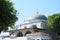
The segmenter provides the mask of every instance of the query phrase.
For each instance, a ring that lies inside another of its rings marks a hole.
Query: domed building
[[[8,31],[10,32],[10,35],[14,35],[16,37],[28,37],[28,40],[36,40],[34,39],[40,40],[52,40],[52,35],[49,35],[52,33],[48,30],[47,25],[47,17],[44,15],[42,15],[37,12],[37,13],[31,16],[25,20],[23,24],[16,26],[17,27],[16,30],[12,30]],[[37,39],[37,38],[38,38],[39,39]]]

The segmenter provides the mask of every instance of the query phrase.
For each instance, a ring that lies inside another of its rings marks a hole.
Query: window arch
[[[17,37],[22,37],[23,35],[22,31],[21,33],[20,31],[17,35]]]
[[[28,30],[25,34],[26,37],[27,34],[31,34],[30,30],[29,32]]]

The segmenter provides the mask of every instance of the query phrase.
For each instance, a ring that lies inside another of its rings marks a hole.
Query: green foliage
[[[56,13],[58,14],[53,14],[52,16],[48,16],[48,24],[51,29],[55,32],[56,32],[60,33],[60,13]]]
[[[18,18],[16,17],[17,11],[15,10],[12,2],[9,1],[11,0],[0,0],[0,31],[4,30],[5,32],[8,28],[9,27],[13,27],[15,22],[16,22]]]

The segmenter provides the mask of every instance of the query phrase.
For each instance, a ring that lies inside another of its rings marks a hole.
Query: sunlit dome
[[[31,16],[25,21],[32,20],[38,19],[43,20],[47,20],[47,17],[43,15],[39,14],[39,12],[36,13],[32,16]]]

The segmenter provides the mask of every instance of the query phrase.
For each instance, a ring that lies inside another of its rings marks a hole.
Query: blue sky
[[[16,25],[19,25],[23,23],[25,19],[32,15],[38,11],[39,11],[39,13],[47,16],[52,15],[54,13],[59,13],[60,11],[60,0],[11,0],[14,4],[15,10],[16,8],[19,14],[17,15],[18,19],[18,22],[17,20]]]

